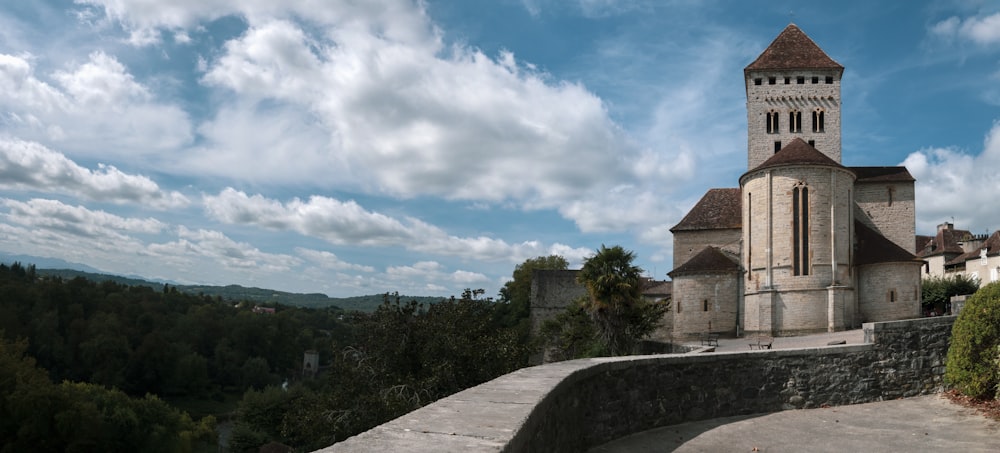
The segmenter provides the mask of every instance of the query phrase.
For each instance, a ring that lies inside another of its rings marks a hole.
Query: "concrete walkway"
[[[905,452],[928,451],[957,452],[1000,452],[1000,423],[978,414],[973,410],[953,403],[938,394],[890,401],[826,408],[785,411],[762,415],[729,417],[664,427],[632,435],[592,449],[590,453],[651,452]]]
[[[773,337],[772,349],[787,349],[821,347],[826,346],[832,342],[843,341],[847,344],[864,344],[864,334],[862,329],[789,337]],[[750,350],[749,344],[757,342],[755,337],[748,337],[744,338],[720,338],[716,352],[741,352]],[[685,343],[694,346],[702,346],[698,340]]]

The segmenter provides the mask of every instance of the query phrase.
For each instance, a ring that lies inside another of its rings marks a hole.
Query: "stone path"
[[[772,349],[787,349],[821,347],[827,346],[830,342],[843,341],[847,344],[864,344],[864,334],[862,329],[791,337],[773,337]],[[720,338],[716,352],[738,352],[750,350],[749,343],[753,343],[756,339],[749,338]],[[700,346],[700,342],[696,341],[686,343],[695,346]]]
[[[647,452],[838,452],[905,452],[928,451],[980,453],[1000,451],[1000,423],[980,415],[973,410],[953,403],[938,394],[904,399],[839,407],[785,411],[762,415],[727,417],[664,427],[632,435],[592,449],[590,453]]]

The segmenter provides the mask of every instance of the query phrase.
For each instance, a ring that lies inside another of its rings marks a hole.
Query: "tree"
[[[994,282],[980,289],[968,299],[953,326],[952,335],[947,357],[945,376],[946,381],[964,394],[975,398],[986,399],[1000,399],[1000,282]]]
[[[925,310],[939,310],[943,312],[946,305],[949,303],[952,296],[972,294],[979,288],[979,283],[977,279],[963,274],[954,274],[954,275],[942,277],[934,277],[923,279],[921,283],[922,305]]]
[[[631,353],[637,341],[652,332],[659,320],[669,307],[664,303],[647,302],[642,296],[641,279],[642,269],[632,264],[635,257],[634,253],[619,246],[608,248],[602,245],[595,255],[586,260],[577,278],[578,282],[585,286],[589,296],[585,307],[595,323],[601,339],[612,356],[625,355]]]

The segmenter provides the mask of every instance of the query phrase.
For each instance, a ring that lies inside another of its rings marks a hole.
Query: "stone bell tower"
[[[754,62],[744,69],[747,98],[748,132],[748,170],[755,168],[796,138],[800,138],[836,162],[841,164],[841,94],[840,85],[844,67],[831,58],[796,25],[790,23]]]

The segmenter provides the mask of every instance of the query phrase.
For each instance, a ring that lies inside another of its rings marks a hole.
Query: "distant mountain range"
[[[99,282],[108,281],[131,286],[147,286],[161,292],[165,284],[175,288],[179,291],[192,294],[199,294],[231,301],[247,301],[264,304],[271,303],[302,307],[317,308],[332,307],[352,311],[371,312],[384,302],[384,295],[380,294],[339,298],[333,298],[321,293],[295,293],[236,285],[217,286],[201,285],[181,285],[166,281],[151,281],[139,276],[123,276],[106,274],[97,269],[78,263],[73,263],[58,259],[36,257],[27,255],[17,255],[0,252],[0,262],[7,264],[18,262],[26,266],[34,264],[39,275],[60,277],[67,280],[79,277]],[[406,301],[414,300],[426,304],[431,304],[441,301],[443,297],[423,296],[401,296],[399,300]]]

